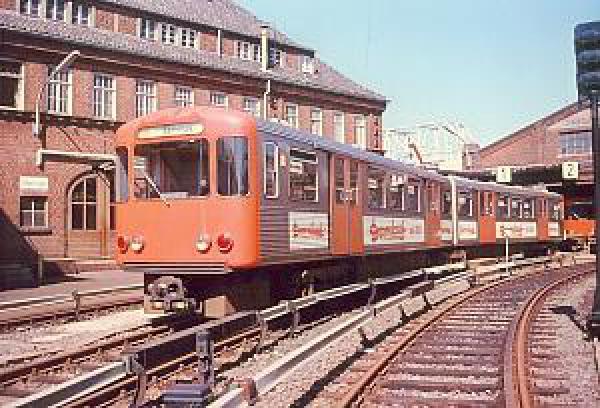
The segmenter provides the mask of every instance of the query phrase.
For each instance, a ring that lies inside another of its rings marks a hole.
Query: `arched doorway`
[[[114,227],[114,174],[110,172],[102,173],[88,173],[78,178],[72,185],[68,192],[67,207],[67,256],[74,258],[103,258],[112,256],[112,231]]]

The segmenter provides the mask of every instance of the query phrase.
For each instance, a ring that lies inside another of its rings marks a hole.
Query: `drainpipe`
[[[263,118],[266,122],[268,120],[269,100],[269,96],[271,92],[271,79],[268,79],[266,83],[266,88],[264,93],[263,94]]]
[[[217,47],[216,51],[218,56],[222,56],[222,31],[223,30],[219,29],[217,31]]]

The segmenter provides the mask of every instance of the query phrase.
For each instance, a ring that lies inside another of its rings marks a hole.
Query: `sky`
[[[600,0],[300,0],[238,0],[239,4],[253,12],[258,18],[269,22],[298,42],[316,50],[317,56],[350,78],[384,95],[390,100],[383,121],[384,128],[407,127],[434,122],[460,122],[470,129],[478,142],[484,146],[576,100],[573,30],[577,23],[600,20]]]

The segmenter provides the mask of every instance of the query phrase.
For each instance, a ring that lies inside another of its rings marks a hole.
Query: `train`
[[[146,311],[176,311],[192,309],[209,315],[225,315],[243,309],[261,307],[297,294],[307,273],[322,283],[328,274],[361,280],[386,267],[395,271],[451,256],[458,251],[466,255],[500,252],[508,238],[511,246],[540,251],[562,239],[563,197],[539,188],[521,188],[448,176],[398,161],[276,122],[262,120],[243,112],[208,106],[166,109],[135,119],[119,128],[116,135],[116,247],[116,260],[124,269],[144,271]]]

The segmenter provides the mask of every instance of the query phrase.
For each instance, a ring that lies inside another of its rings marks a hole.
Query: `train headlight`
[[[220,252],[225,253],[226,253],[230,252],[233,247],[234,242],[230,234],[226,233],[223,233],[218,236],[217,241],[217,245],[219,248]]]
[[[132,250],[135,252],[139,252],[138,253],[142,251],[144,247],[144,241],[143,237],[139,236],[136,236],[132,237],[130,245]]]
[[[117,246],[120,252],[123,253],[127,252],[127,251],[129,247],[130,241],[128,237],[121,235],[120,234],[117,238]]]
[[[198,239],[196,243],[196,250],[202,253],[205,253],[210,249],[211,245],[211,240],[209,236],[205,234],[202,234]]]

